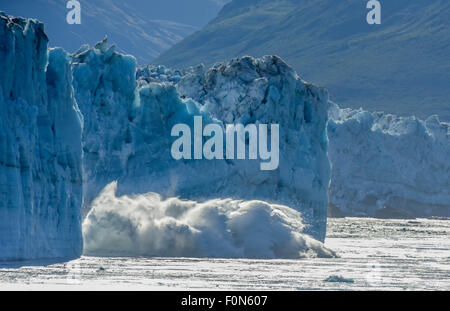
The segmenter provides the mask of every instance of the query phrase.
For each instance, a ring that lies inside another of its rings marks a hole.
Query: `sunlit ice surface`
[[[341,219],[329,219],[327,239],[325,245],[338,253],[339,258],[317,258],[294,260],[203,259],[187,258],[106,258],[84,256],[76,260],[54,264],[42,262],[0,263],[0,289],[53,290],[197,290],[450,290],[450,220],[425,219],[405,220],[386,220],[363,218],[343,218]]]

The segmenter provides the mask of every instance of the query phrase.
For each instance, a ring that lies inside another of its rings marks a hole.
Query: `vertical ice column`
[[[43,24],[36,21],[10,17],[0,12],[0,260],[14,260],[79,256],[82,250],[81,227],[82,184],[81,175],[81,128],[82,120],[75,101],[71,84],[72,75],[67,54],[60,49],[47,51],[48,41]]]

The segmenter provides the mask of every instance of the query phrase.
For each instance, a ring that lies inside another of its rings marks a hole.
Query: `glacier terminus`
[[[0,261],[105,256],[285,259],[337,257],[336,253],[324,245],[327,229],[327,217],[353,216],[387,218],[450,217],[450,125],[435,116],[422,120],[415,117],[400,117],[385,113],[341,108],[330,100],[327,89],[304,81],[282,58],[272,55],[256,58],[249,56],[235,58],[207,67],[200,65],[183,70],[170,69],[163,66],[138,66],[136,58],[117,51],[106,38],[93,46],[84,45],[72,55],[59,48],[49,48],[43,24],[36,20],[13,17],[0,12]]]

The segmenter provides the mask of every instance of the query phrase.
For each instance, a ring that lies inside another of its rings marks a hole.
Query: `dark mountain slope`
[[[0,0],[0,10],[12,15],[38,19],[44,23],[50,40],[50,46],[60,46],[73,53],[83,44],[87,43],[92,45],[108,35],[110,42],[115,43],[120,51],[134,55],[141,64],[148,63],[165,50],[169,48],[174,44],[205,25],[216,16],[223,4],[223,0],[84,0],[79,0],[81,7],[81,25],[69,25],[66,21],[66,16],[69,11],[66,7],[67,0]]]
[[[186,38],[161,55],[155,62],[177,68],[203,63],[210,64],[243,55],[261,56],[272,53],[281,56],[299,72],[305,80],[328,87],[333,100],[344,106],[365,108],[371,110],[382,110],[402,115],[415,114],[422,117],[437,113],[445,120],[450,120],[450,2],[443,0],[406,0],[382,1],[382,25],[370,25],[366,24],[366,0],[335,1],[331,0],[234,0],[223,8],[217,17],[203,29]]]

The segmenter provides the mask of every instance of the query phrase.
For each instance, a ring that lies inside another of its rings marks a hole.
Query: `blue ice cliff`
[[[137,82],[135,58],[116,53],[104,40],[92,48],[83,48],[73,56],[74,84],[77,102],[85,118],[83,138],[86,207],[89,212],[84,223],[85,253],[95,255],[128,255],[224,257],[293,258],[314,255],[324,256],[332,254],[308,236],[324,241],[325,236],[330,166],[327,154],[328,143],[326,133],[328,98],[327,90],[304,83],[280,58],[271,56],[259,59],[248,57],[232,60],[208,69],[198,68],[184,75],[178,73],[166,75],[139,69]],[[271,171],[261,171],[259,161],[245,160],[174,160],[170,152],[174,139],[171,135],[172,126],[179,123],[192,125],[195,116],[202,116],[204,123],[226,124],[275,123],[280,125],[280,152],[279,169]]]
[[[271,56],[259,59],[248,57],[232,60],[209,69],[199,67],[187,73],[178,73],[164,82],[150,77],[155,72],[137,71],[135,57],[118,54],[105,40],[90,48],[86,45],[72,56],[59,49],[47,50],[47,40],[42,24],[36,21],[12,18],[2,14],[0,29],[0,120],[2,153],[0,157],[0,260],[66,257],[80,256],[84,244],[84,253],[90,255],[232,257],[267,258],[292,258],[335,255],[320,242],[325,238],[330,165],[327,155],[328,94],[325,90],[306,83],[278,57]],[[179,123],[192,125],[194,116],[202,116],[204,124],[213,123],[222,127],[227,123],[278,123],[281,127],[279,168],[271,171],[261,171],[259,160],[174,160],[170,152],[174,139],[171,135],[172,126]],[[86,214],[82,227],[82,205]]]
[[[341,109],[328,101],[327,90],[305,83],[286,63],[276,56],[238,58],[207,68],[200,66],[184,71],[171,70],[162,66],[137,68],[135,57],[120,54],[104,40],[92,47],[84,46],[72,56],[59,49],[47,49],[47,38],[40,22],[0,15],[0,192],[0,260],[71,257],[82,254],[108,256],[166,256],[276,258],[294,258],[335,255],[321,244],[325,238],[328,203],[333,214],[385,217],[450,216],[450,126],[434,117],[422,120],[359,110]],[[172,127],[179,122],[193,126],[194,116],[201,116],[203,121],[224,128],[226,124],[280,124],[280,156],[278,169],[262,172],[259,160],[176,160],[171,157]]]
[[[82,158],[81,139],[82,119],[73,95],[71,68],[68,55],[61,49],[47,50],[48,40],[44,32],[44,25],[36,21],[9,17],[0,12],[0,219],[0,260],[10,260],[63,257],[75,257],[80,255],[82,251],[81,218],[82,196]]]
[[[428,217],[450,217],[450,125],[439,120],[438,116],[432,116],[424,120],[413,117],[401,117],[381,112],[370,112],[362,110],[342,109],[334,103],[330,102],[329,117],[327,131],[329,142],[328,154],[332,165],[331,180],[329,191],[329,216],[357,216],[391,218]],[[211,100],[204,95],[202,85],[206,81],[198,74],[191,73],[206,71],[202,66],[186,71],[173,70],[162,66],[151,66],[138,69],[138,77],[147,81],[161,81],[174,83],[180,93],[198,100],[208,102],[208,106],[216,106],[216,99]],[[198,86],[193,89],[189,84]],[[219,107],[227,107],[222,103]],[[233,95],[227,93],[228,97]]]

